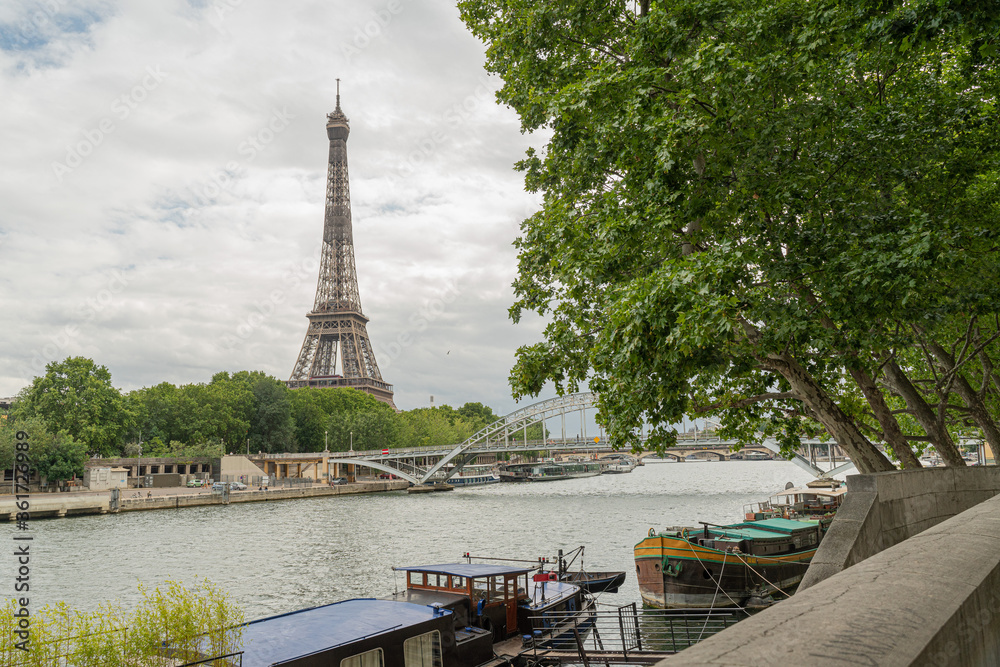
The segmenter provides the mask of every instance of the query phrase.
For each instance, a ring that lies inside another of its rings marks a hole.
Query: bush
[[[106,603],[90,612],[75,610],[63,603],[45,607],[30,616],[30,652],[15,648],[13,638],[18,625],[16,600],[10,599],[0,610],[0,630],[7,639],[0,648],[0,665],[7,667],[50,667],[55,664],[70,667],[168,667],[177,663],[175,658],[192,660],[228,654],[242,649],[242,630],[245,623],[244,613],[226,594],[206,579],[191,590],[174,581],[166,581],[166,589],[155,588],[151,591],[140,585],[143,600],[130,615],[115,603]]]

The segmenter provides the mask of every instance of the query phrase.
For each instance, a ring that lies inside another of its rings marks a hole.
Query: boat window
[[[343,659],[340,664],[341,667],[384,667],[384,658],[382,649],[378,648]]]
[[[459,589],[464,590],[466,585],[464,577],[458,576],[452,576],[451,583],[451,588]]]
[[[404,667],[442,667],[441,634],[436,630],[405,640],[403,644],[404,662]]]
[[[486,579],[474,579],[473,581],[474,593],[475,597],[489,600],[489,581]]]

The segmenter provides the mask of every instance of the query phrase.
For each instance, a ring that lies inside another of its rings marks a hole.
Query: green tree
[[[354,449],[371,450],[398,447],[399,420],[391,410],[371,410],[352,414],[345,418],[340,415],[331,416],[328,428],[330,435],[330,449],[336,451],[347,451],[353,442]]]
[[[303,388],[289,392],[295,432],[302,451],[320,451],[328,444],[330,451],[348,451],[353,431],[355,444],[363,438],[366,442],[365,448],[397,447],[398,418],[394,410],[387,404],[362,391],[346,388]]]
[[[164,382],[157,385],[132,391],[126,397],[130,410],[134,416],[134,424],[128,433],[128,441],[133,442],[150,442],[167,443],[181,436],[183,415],[178,407],[179,397],[178,388],[170,383]]]
[[[0,469],[10,469],[14,466],[18,431],[23,431],[28,434],[30,469],[36,471],[41,479],[50,482],[56,482],[83,476],[88,457],[86,447],[83,443],[75,441],[67,432],[51,433],[45,421],[37,417],[27,417],[14,420],[0,420]]]
[[[118,390],[112,385],[111,376],[106,367],[96,365],[93,360],[82,357],[69,357],[63,361],[48,363],[44,376],[36,377],[31,384],[20,392],[13,407],[13,413],[18,418],[36,416],[44,422],[48,431],[53,433],[66,432],[75,440],[83,444],[88,451],[106,456],[120,455],[124,436],[133,419],[126,402]]]
[[[324,450],[324,434],[327,429],[326,423],[328,416],[315,402],[308,400],[297,400],[303,390],[291,391],[291,408],[294,425],[296,442],[301,451],[314,452]]]
[[[468,402],[456,410],[460,417],[470,424],[477,431],[482,428],[487,426],[497,420],[498,418],[490,407],[478,402]]]
[[[298,451],[295,436],[295,423],[292,415],[291,392],[283,382],[262,372],[242,371],[233,375],[233,382],[242,382],[250,387],[253,397],[252,408],[250,414],[249,446],[251,451],[288,452]]]
[[[544,341],[521,349],[510,380],[516,396],[538,393],[547,380],[572,391],[586,380],[599,396],[599,419],[615,444],[636,446],[640,424],[649,422],[651,444],[672,445],[682,415],[717,415],[724,435],[750,442],[764,432],[788,449],[820,427],[835,437],[863,473],[893,468],[871,441],[880,441],[907,466],[918,465],[909,441],[931,436],[939,450],[954,454],[939,433],[904,433],[889,404],[905,398],[889,373],[931,377],[950,362],[938,355],[934,363],[907,350],[931,349],[957,321],[996,316],[996,256],[998,193],[997,93],[996,2],[974,10],[947,2],[875,3],[790,1],[767,4],[730,0],[655,3],[501,0],[460,1],[463,20],[487,45],[487,68],[504,78],[498,98],[519,112],[524,130],[547,129],[552,135],[543,152],[531,151],[521,164],[529,190],[544,193],[543,209],[523,223],[512,319],[532,310],[550,318]],[[949,399],[957,388],[946,383],[940,396]]]
[[[442,446],[459,444],[475,433],[473,424],[462,419],[455,410],[446,405],[434,408],[420,408],[400,413],[401,420],[399,441],[401,447]]]

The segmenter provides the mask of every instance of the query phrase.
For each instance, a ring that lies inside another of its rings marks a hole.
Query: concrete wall
[[[659,663],[661,667],[692,665],[800,666],[827,667],[850,665],[908,666],[912,665],[963,666],[972,665],[1000,665],[1000,497],[994,497],[856,564],[682,652]],[[924,494],[913,493],[914,499],[930,494],[941,503],[957,502],[961,493],[947,488],[947,475],[926,477],[935,481]],[[916,526],[931,519],[915,517],[907,525]],[[931,500],[917,500],[912,506],[928,508]],[[906,523],[905,516],[894,521]],[[925,508],[924,515],[936,512]]]
[[[848,492],[799,589],[804,590],[831,576],[988,499],[1000,492],[1000,467],[968,467],[964,468],[933,468],[851,476],[847,478]]]
[[[239,491],[229,493],[229,503],[274,501],[301,498],[383,492],[406,489],[410,483],[403,481],[377,481],[338,486],[330,486],[272,489],[264,491]],[[156,496],[136,499],[124,498],[120,501],[120,511],[139,511],[159,509],[171,509],[207,505],[226,504],[222,495],[194,494],[174,496]]]
[[[220,481],[233,481],[242,479],[245,483],[250,484],[252,480],[257,479],[265,475],[264,471],[244,456],[236,455],[229,455],[221,457],[220,468]]]

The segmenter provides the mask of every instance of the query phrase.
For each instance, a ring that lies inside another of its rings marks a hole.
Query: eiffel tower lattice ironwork
[[[309,323],[303,344],[288,384],[290,388],[311,387],[349,387],[364,391],[394,407],[392,385],[383,381],[366,328],[368,321],[362,311],[355,264],[346,143],[350,132],[348,119],[341,109],[338,78],[337,103],[335,111],[327,116],[327,133],[330,143],[323,240],[317,289],[313,309],[307,316]],[[337,374],[338,347],[342,372]]]

